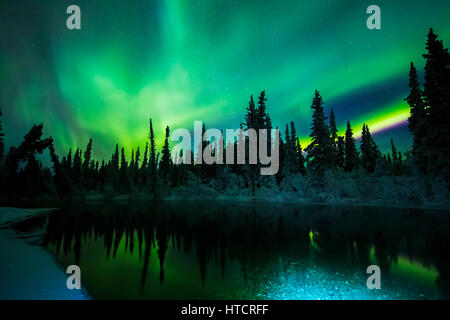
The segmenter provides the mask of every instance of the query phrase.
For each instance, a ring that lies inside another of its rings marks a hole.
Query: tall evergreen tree
[[[132,148],[131,159],[128,169],[130,182],[131,185],[134,185],[134,182],[136,177],[135,166],[136,168],[135,159],[135,152]]]
[[[70,147],[69,152],[66,159],[66,167],[65,169],[67,173],[70,173],[72,170],[72,150]]]
[[[115,153],[113,154],[112,161],[112,166],[114,171],[117,172],[119,171],[119,162],[120,158],[119,153],[119,146],[120,145],[116,144]]]
[[[313,122],[311,128],[311,132],[310,136],[312,140],[310,145],[307,148],[308,155],[307,153],[308,166],[312,173],[323,173],[328,168],[330,168],[330,159],[332,155],[332,150],[329,135],[329,130],[326,124],[326,119],[323,107],[323,101],[318,90],[316,90],[311,107],[313,110]]]
[[[361,166],[369,173],[373,173],[376,165],[378,156],[378,152],[377,147],[372,137],[369,129],[367,125],[363,124],[360,144],[361,154]]]
[[[255,129],[259,130],[260,129],[266,129],[267,124],[266,121],[266,114],[267,116],[266,109],[266,102],[267,100],[265,91],[262,91],[259,97],[258,102],[258,109],[257,109]]]
[[[83,173],[85,173],[86,174],[88,172],[89,166],[91,160],[92,152],[92,139],[90,139],[88,144],[84,153],[84,161],[82,167],[83,165]]]
[[[153,127],[152,123],[152,119],[150,119],[150,129],[149,135],[150,145],[149,166],[149,177],[152,181],[150,182],[154,185],[155,183],[157,166],[156,157],[155,136]]]
[[[398,157],[398,155],[396,147],[394,143],[393,139],[390,139],[391,149],[392,159],[393,161],[397,161]]]
[[[93,170],[91,170],[92,147],[92,139],[90,139],[88,144],[84,153],[84,160],[82,164],[82,172],[83,186],[86,190],[90,190],[95,188],[93,177]]]
[[[79,148],[77,148],[73,159],[73,165],[71,175],[71,179],[75,185],[79,185],[83,182],[82,175],[82,161],[81,152]]]
[[[345,134],[345,171],[349,172],[358,168],[359,156],[355,145],[355,141],[353,137],[353,134],[349,120],[347,123],[347,128]]]
[[[162,154],[161,161],[159,167],[159,171],[161,176],[163,180],[168,181],[170,181],[170,177],[172,162],[170,152],[169,143],[170,131],[169,126],[166,127],[165,142],[162,150]]]
[[[148,162],[148,143],[147,141],[144,153],[143,163],[142,161],[141,169],[146,168],[147,168]]]
[[[49,138],[51,139],[51,143],[49,146],[51,160],[53,164],[54,178],[54,182],[57,192],[60,197],[64,197],[70,195],[71,191],[71,183],[63,167],[62,167],[58,157],[55,151],[53,143],[53,139]]]
[[[405,169],[402,163],[402,155],[400,151],[398,151],[394,143],[393,139],[390,140],[391,144],[392,163],[391,167],[392,173],[395,175],[401,175],[404,173]]]
[[[111,164],[109,172],[110,177],[110,181],[114,191],[119,191],[119,177],[120,163],[119,146],[120,145],[116,144],[115,152],[114,153],[111,160]]]
[[[285,129],[285,140],[284,149],[283,174],[286,178],[287,177],[296,173],[296,169],[298,168],[295,157],[296,157],[295,151],[295,139],[292,134],[289,130],[288,124],[286,124]],[[293,141],[291,140],[294,139]]]
[[[130,180],[129,176],[128,163],[125,154],[124,149],[122,146],[121,153],[121,157],[119,173],[119,189],[120,193],[124,194],[129,192],[131,188],[130,187]]]
[[[248,129],[253,128],[254,130],[257,126],[256,121],[257,123],[257,110],[253,99],[253,95],[251,95],[250,98],[249,106],[247,107],[246,120],[246,128]]]
[[[298,172],[302,174],[302,175],[306,175],[305,160],[304,156],[303,155],[303,151],[298,137],[297,136],[296,143],[296,160],[298,168]]]
[[[266,113],[265,118],[265,127],[264,127],[267,131],[267,154],[270,156],[272,153],[272,147],[273,149],[272,142],[273,137],[272,134],[272,122],[270,117],[268,113]]]
[[[426,45],[427,53],[422,56],[426,59],[425,70],[424,95],[428,114],[426,126],[428,131],[426,144],[429,151],[429,171],[436,173],[440,172],[443,168],[450,169],[450,66],[450,56],[447,48],[444,48],[442,40],[438,40],[438,37],[430,27]]]
[[[333,167],[337,167],[337,148],[338,132],[336,123],[335,116],[333,109],[331,109],[329,119],[330,136],[331,142],[332,152],[332,156],[331,160]]]
[[[140,178],[140,171],[139,167],[140,157],[140,148],[138,147],[136,152],[135,154],[135,158],[133,170],[133,178],[134,178],[133,182],[135,186],[138,186]]]
[[[251,188],[253,197],[255,194],[255,190],[256,186],[255,185],[257,177],[258,164],[249,164],[249,137],[245,135],[245,144],[246,166],[245,164],[246,172],[246,177],[250,188]],[[253,129],[258,130],[258,128],[261,124],[260,114],[255,106],[255,104],[253,99],[253,95],[251,95],[249,105],[247,108],[246,121],[246,129]],[[262,100],[260,96],[260,101],[265,107],[265,98],[262,93]],[[257,146],[258,149],[258,143]]]
[[[331,109],[330,114],[329,121],[330,131],[330,135],[333,147],[335,148],[333,149],[337,149],[337,146],[338,132],[336,124],[335,115],[333,109]]]
[[[406,100],[410,106],[409,129],[413,137],[412,153],[416,164],[422,172],[426,172],[428,163],[427,137],[428,133],[427,126],[427,120],[425,106],[423,99],[423,93],[419,86],[418,78],[416,69],[411,61],[409,76],[409,84],[410,92]]]
[[[345,141],[343,136],[338,136],[337,142],[336,157],[336,163],[337,167],[341,168],[345,168]]]

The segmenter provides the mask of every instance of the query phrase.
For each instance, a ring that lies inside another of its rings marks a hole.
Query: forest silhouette
[[[362,201],[371,200],[370,185],[378,187],[377,197],[381,198],[394,193],[409,203],[421,204],[432,201],[438,204],[449,200],[450,174],[450,53],[431,28],[426,44],[424,79],[423,87],[419,82],[416,67],[411,62],[409,77],[410,94],[405,98],[410,107],[409,129],[413,137],[412,150],[404,152],[399,151],[391,138],[391,152],[382,155],[366,123],[362,127],[359,149],[353,135],[353,129],[348,120],[345,133],[338,132],[333,110],[327,115],[324,110],[324,103],[319,91],[315,91],[312,106],[311,143],[303,149],[297,136],[294,121],[290,121],[284,128],[284,135],[280,140],[280,169],[274,177],[263,177],[259,175],[260,163],[239,165],[173,163],[170,152],[170,127],[166,128],[164,146],[159,153],[156,148],[152,119],[149,123],[148,141],[143,151],[139,148],[132,152],[131,159],[127,159],[123,146],[117,145],[110,159],[100,161],[93,158],[94,143],[91,138],[85,149],[70,150],[62,157],[56,153],[52,137],[43,138],[43,124],[34,125],[19,146],[13,146],[6,152],[0,112],[0,195],[4,198],[24,199],[37,198],[85,199],[96,194],[105,200],[123,196],[159,199],[170,197],[188,198],[194,194],[208,199],[213,194],[242,195],[242,189],[249,198],[270,198],[272,194],[302,194],[304,198],[316,200],[350,198]],[[266,92],[262,91],[256,103],[251,95],[244,121],[240,125],[242,134],[233,142],[237,151],[237,144],[244,144],[248,158],[248,138],[242,133],[247,129],[274,129],[266,104]],[[47,150],[50,154],[52,168],[47,168],[36,156]],[[201,153],[210,142],[202,141],[198,148]],[[392,178],[389,187],[383,177]],[[374,177],[371,182],[366,182],[367,177]],[[196,157],[191,149],[191,160]],[[268,151],[273,147],[269,140]],[[225,155],[227,148],[222,146]]]

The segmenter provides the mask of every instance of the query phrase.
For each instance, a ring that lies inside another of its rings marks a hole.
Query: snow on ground
[[[48,211],[53,209],[26,209],[18,208],[4,207],[0,207],[0,228],[6,227],[14,223],[30,218],[40,213]]]
[[[6,229],[10,224],[26,219],[50,209],[28,209],[6,208],[0,207],[0,299],[11,299],[68,300],[80,300],[88,298],[84,290],[69,290],[66,285],[67,277],[63,268],[58,265],[52,255],[41,247],[29,244],[26,240],[17,237],[12,230]]]

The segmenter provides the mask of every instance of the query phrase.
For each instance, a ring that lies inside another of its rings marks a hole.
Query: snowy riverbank
[[[82,300],[90,298],[84,292],[84,290],[68,290],[66,286],[67,275],[61,266],[58,265],[52,255],[44,249],[36,245],[30,244],[40,237],[39,231],[34,231],[26,236],[19,234],[15,231],[9,228],[13,224],[33,217],[48,210],[50,209],[21,209],[0,207],[0,299],[10,299],[69,300]]]

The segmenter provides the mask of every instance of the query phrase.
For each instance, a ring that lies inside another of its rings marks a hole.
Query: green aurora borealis
[[[304,145],[307,141],[311,119],[310,107],[315,88],[319,90],[324,98],[326,110],[334,109],[341,134],[347,120],[351,121],[355,133],[359,133],[362,123],[366,122],[375,134],[375,141],[385,150],[391,136],[402,149],[409,148],[410,140],[406,124],[409,110],[403,99],[408,93],[408,67],[412,60],[421,71],[424,65],[425,42],[429,27],[433,27],[446,46],[450,45],[450,1],[365,1],[235,0],[116,0],[106,1],[84,0],[59,1],[0,0],[0,104],[4,112],[4,127],[8,144],[17,144],[33,123],[43,122],[46,135],[55,138],[57,151],[66,152],[69,147],[85,147],[90,137],[94,138],[94,156],[109,157],[116,143],[124,145],[128,153],[132,148],[145,146],[148,129],[148,118],[153,117],[158,136],[158,145],[162,144],[164,126],[193,129],[193,120],[202,120],[209,127],[236,128],[243,119],[250,94],[258,95],[261,90],[267,90],[268,107],[273,123],[284,131],[284,124],[293,119]],[[66,28],[66,7],[71,4],[79,4],[82,14],[82,30],[72,32]],[[375,3],[381,8],[382,30],[366,29],[366,7]]]

